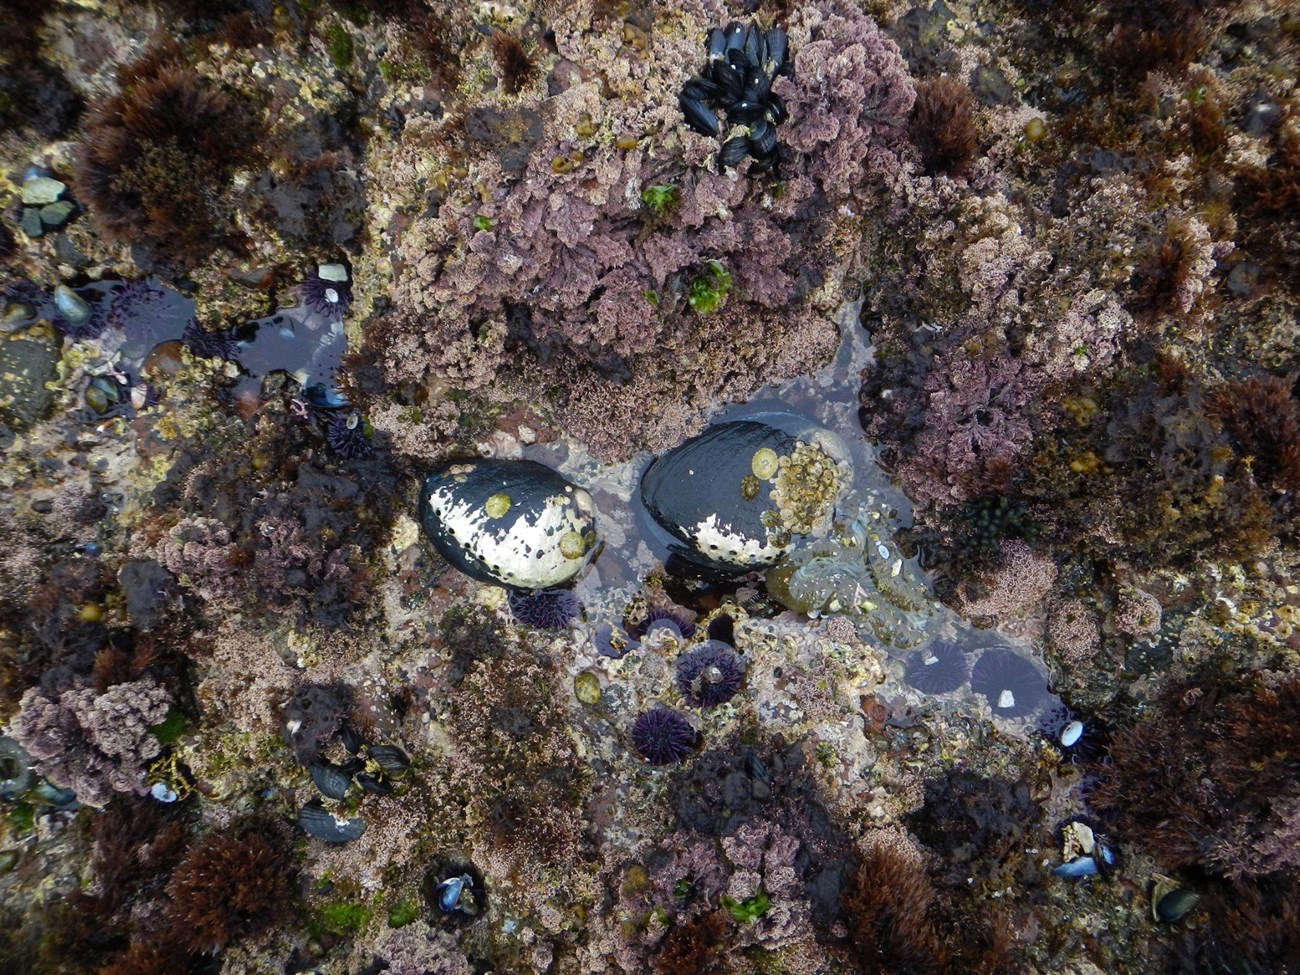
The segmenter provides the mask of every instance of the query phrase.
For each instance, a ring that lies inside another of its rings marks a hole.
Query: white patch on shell
[[[588,558],[566,559],[561,550],[560,542],[569,531],[584,535],[594,529],[594,504],[588,492],[579,488],[568,495],[557,494],[547,497],[536,520],[530,520],[522,510],[515,518],[490,519],[481,504],[461,496],[455,483],[444,483],[429,495],[429,507],[448,532],[497,578],[504,583],[521,588],[536,589],[554,587],[570,581],[586,564]]]
[[[998,699],[997,706],[1002,709],[1007,709],[1014,708],[1016,704],[1013,692],[1009,689],[1003,689],[1000,694]]]
[[[732,533],[719,523],[718,514],[709,514],[707,519],[696,524],[692,533],[692,541],[697,551],[715,561],[744,566],[769,564],[776,561],[790,547],[774,545],[768,539],[760,540]]]

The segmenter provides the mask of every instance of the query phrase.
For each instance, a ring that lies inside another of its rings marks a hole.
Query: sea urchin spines
[[[631,734],[634,747],[643,759],[650,765],[666,765],[682,761],[692,753],[698,743],[699,734],[682,713],[660,705],[655,706],[639,715],[633,725]]]
[[[347,459],[364,459],[373,452],[373,444],[367,432],[368,425],[358,413],[353,411],[331,413],[326,419],[325,428],[326,441],[334,452]]]
[[[303,282],[303,298],[308,307],[317,313],[332,319],[340,318],[347,311],[352,301],[351,285],[347,268],[341,264],[320,264]]]
[[[193,354],[201,358],[216,358],[234,360],[238,350],[237,342],[228,331],[211,331],[202,326],[195,317],[191,317],[184,328],[180,341],[190,349]]]
[[[971,688],[987,699],[994,715],[1006,718],[1019,718],[1033,713],[1044,703],[1049,694],[1046,681],[1034,664],[1008,647],[992,647],[984,652],[976,662],[971,671]]]
[[[688,641],[693,635],[696,628],[694,623],[687,619],[685,615],[681,615],[671,610],[659,607],[655,607],[648,610],[644,619],[635,629],[636,634],[643,637],[650,634],[652,630],[661,627],[665,627],[679,639]]]
[[[745,670],[743,659],[731,648],[720,641],[710,640],[681,655],[676,662],[676,683],[684,699],[694,707],[709,708],[727,702],[736,695],[742,684]]]
[[[562,630],[578,617],[580,609],[579,601],[572,591],[565,589],[518,590],[511,589],[507,598],[512,617],[521,625],[548,630]]]
[[[970,666],[964,650],[955,644],[944,641],[938,641],[911,655],[906,663],[904,679],[908,685],[925,694],[944,694],[955,690],[964,685],[970,678]]]

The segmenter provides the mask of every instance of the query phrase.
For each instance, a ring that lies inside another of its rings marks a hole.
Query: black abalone
[[[792,414],[769,413],[719,424],[654,460],[641,479],[641,501],[656,524],[670,535],[672,553],[698,566],[722,572],[739,572],[772,565],[802,536],[825,533],[830,527],[835,504],[851,480],[851,464],[843,444],[834,434]]]
[[[563,585],[572,580],[589,560],[596,546],[595,508],[590,494],[540,463],[524,460],[485,459],[445,462],[424,480],[420,503],[420,521],[427,536],[453,567],[478,580],[519,589],[539,589]]]

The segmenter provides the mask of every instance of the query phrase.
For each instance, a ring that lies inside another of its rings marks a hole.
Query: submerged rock
[[[46,330],[35,328],[0,338],[0,380],[4,381],[0,393],[0,421],[19,429],[28,427],[42,419],[49,413],[54,401],[54,393],[46,386],[57,378],[57,368],[61,353],[58,340]]]
[[[475,579],[518,589],[541,589],[560,586],[572,580],[589,561],[597,546],[594,503],[589,493],[540,463],[523,460],[487,459],[444,463],[425,479],[420,500],[420,518],[423,529],[436,548],[456,568]]]
[[[774,565],[800,537],[825,534],[830,528],[836,503],[851,482],[852,467],[847,450],[836,435],[794,415],[772,413],[717,425],[653,461],[641,480],[642,503],[656,524],[671,536],[670,550],[687,561],[711,570],[734,573]]]

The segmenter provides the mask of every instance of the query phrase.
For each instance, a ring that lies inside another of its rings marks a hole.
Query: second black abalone
[[[525,460],[484,459],[446,462],[424,480],[420,502],[420,524],[439,552],[457,569],[478,580],[517,589],[541,589],[565,585],[586,565],[596,547],[595,506],[589,493],[542,464]]]
[[[714,571],[735,573],[770,566],[788,551],[798,537],[825,533],[830,528],[835,505],[851,481],[852,469],[846,448],[835,434],[793,414],[769,413],[718,424],[653,461],[641,479],[641,501],[654,522],[671,537],[671,552],[691,563]]]

